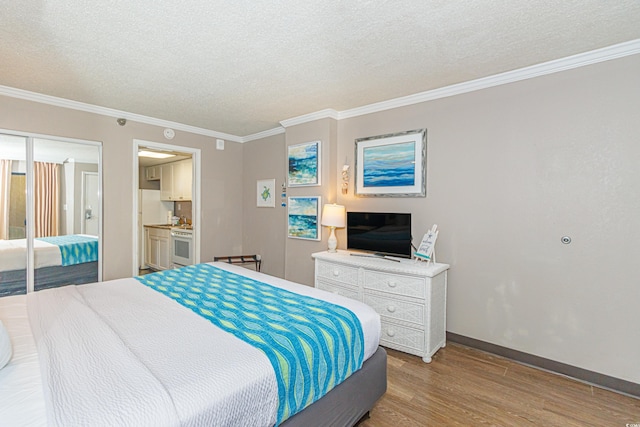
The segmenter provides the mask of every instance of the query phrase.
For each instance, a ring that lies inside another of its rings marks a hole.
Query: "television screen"
[[[381,255],[388,255],[411,258],[411,213],[347,212],[347,249],[366,251]]]

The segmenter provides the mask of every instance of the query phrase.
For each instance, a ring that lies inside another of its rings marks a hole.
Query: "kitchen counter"
[[[148,224],[143,226],[145,227],[163,229],[171,230],[172,229],[180,230],[181,229],[192,230],[194,226],[190,225],[180,225],[160,224],[156,224],[152,225]]]

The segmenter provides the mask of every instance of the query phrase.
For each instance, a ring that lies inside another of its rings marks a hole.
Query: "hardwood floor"
[[[640,426],[640,399],[616,393],[558,375],[519,364],[513,361],[449,342],[446,347],[437,352],[431,364],[426,364],[418,357],[388,349],[388,391],[374,407],[369,418],[361,423],[359,427],[442,426],[581,426]]]

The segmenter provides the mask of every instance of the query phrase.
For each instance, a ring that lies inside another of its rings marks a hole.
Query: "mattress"
[[[47,415],[44,395],[42,390],[43,382],[40,376],[40,367],[35,344],[28,322],[25,296],[0,298],[0,317],[7,327],[14,347],[14,357],[5,369],[0,371],[0,418],[9,425],[46,425]],[[217,267],[253,278],[260,281],[301,294],[331,302],[349,308],[359,319],[363,328],[364,340],[364,354],[365,360],[375,353],[378,348],[380,329],[380,318],[374,311],[362,303],[313,288],[301,285],[236,266],[223,263],[214,263]],[[84,286],[108,286],[110,282],[133,287],[142,285],[134,279],[119,279],[121,280]],[[225,361],[213,358],[207,362],[214,366],[224,365]]]

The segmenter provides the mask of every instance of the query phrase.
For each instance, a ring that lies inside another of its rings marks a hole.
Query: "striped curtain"
[[[0,160],[0,240],[5,240],[9,238],[9,206],[10,196],[11,178],[12,160]]]
[[[57,236],[59,232],[59,165],[54,163],[34,162],[34,196],[35,218],[35,237],[40,237]]]

